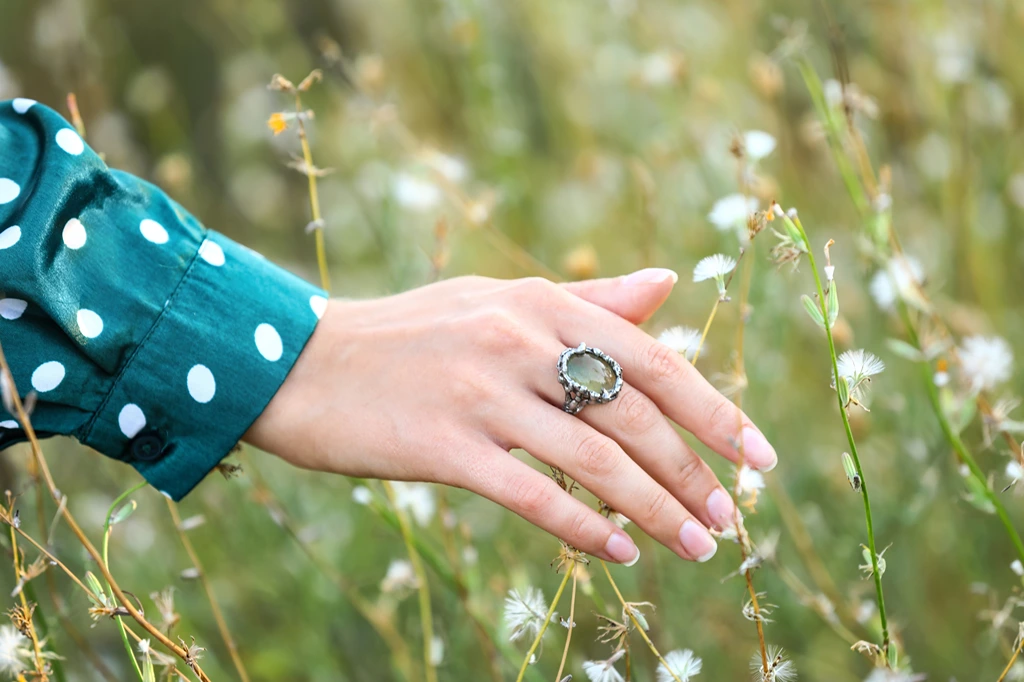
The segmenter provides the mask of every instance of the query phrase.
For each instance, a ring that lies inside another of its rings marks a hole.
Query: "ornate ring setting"
[[[615,399],[621,390],[623,383],[621,367],[616,361],[600,350],[582,343],[577,347],[566,348],[560,355],[557,366],[559,383],[563,386],[565,393],[563,409],[570,414],[578,414],[586,405],[607,403]]]

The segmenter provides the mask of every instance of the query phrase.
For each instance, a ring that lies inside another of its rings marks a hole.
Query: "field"
[[[315,283],[321,280],[317,241],[336,297],[376,297],[462,274],[575,280],[665,266],[681,274],[674,293],[645,328],[654,335],[681,324],[707,334],[695,365],[759,424],[781,457],[773,473],[743,475],[690,439],[746,505],[737,543],[725,541],[709,564],[685,563],[627,524],[643,555],[634,567],[559,564],[560,542],[489,502],[460,490],[421,485],[390,486],[301,471],[248,446],[227,460],[243,469],[229,478],[214,473],[174,510],[148,486],[130,494],[138,508],[110,528],[109,571],[174,643],[205,648],[197,663],[211,680],[515,680],[542,618],[527,615],[526,633],[510,642],[508,593],[537,587],[547,608],[561,584],[566,589],[524,679],[683,680],[681,672],[658,674],[659,655],[688,648],[704,662],[695,680],[792,679],[837,682],[1024,680],[1021,645],[1024,461],[1019,362],[1024,334],[1024,6],[1010,0],[861,2],[606,0],[317,0],[312,2],[51,0],[0,7],[0,100],[30,96],[68,115],[73,92],[88,141],[111,164],[157,183],[205,223]],[[61,569],[52,566],[27,583],[56,680],[137,680],[119,628]],[[97,547],[114,500],[141,481],[135,472],[66,438],[41,443],[68,509]],[[0,486],[16,494],[23,532],[45,544],[76,576],[102,575],[41,485],[30,446],[18,444],[0,457]],[[719,252],[739,261],[719,282],[691,282],[698,261]],[[16,587],[12,532],[5,523],[0,584]],[[15,680],[18,640],[0,629],[0,667]],[[277,73],[298,84],[315,68],[323,77],[295,96],[267,86]],[[157,674],[193,679],[188,664],[149,653]],[[625,602],[642,603],[648,631],[622,611]],[[884,371],[848,354],[860,348],[882,360]],[[16,536],[27,569],[40,552]],[[308,173],[315,175],[319,206],[311,214]],[[785,650],[774,673],[764,645]],[[618,678],[587,663],[612,658]],[[150,598],[173,586],[173,606]],[[571,602],[574,627],[561,669]],[[411,543],[423,573],[408,564]]]

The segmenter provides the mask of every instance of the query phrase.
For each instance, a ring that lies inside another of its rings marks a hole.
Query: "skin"
[[[509,451],[520,447],[545,465],[556,466],[683,559],[707,561],[717,548],[707,528],[723,529],[733,520],[734,504],[706,463],[686,444],[671,422],[690,432],[719,455],[737,462],[737,426],[741,423],[745,460],[754,467],[769,471],[778,462],[774,451],[754,424],[714,388],[684,358],[637,327],[666,300],[677,278],[670,270],[648,269],[624,277],[557,285],[542,279],[498,280],[479,277],[456,278],[389,297],[363,301],[331,300],[316,330],[281,389],[248,432],[245,440],[299,467],[362,477],[440,483],[471,490],[501,505],[586,553],[632,566],[640,552],[625,532]],[[606,352],[622,365],[625,385],[618,398],[604,405],[589,405],[576,417],[561,411],[564,394],[554,367],[561,350],[585,342]]]

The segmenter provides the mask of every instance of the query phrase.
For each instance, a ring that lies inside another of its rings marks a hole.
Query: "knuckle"
[[[598,434],[589,434],[582,437],[576,445],[576,461],[580,470],[596,478],[603,478],[612,474],[616,469],[618,457],[615,448],[610,440]]]
[[[588,529],[590,525],[591,519],[589,510],[574,512],[568,522],[566,540],[571,544],[577,547],[584,543],[588,535]]]
[[[642,354],[642,366],[646,367],[649,374],[655,381],[675,382],[683,379],[683,371],[679,354],[664,344],[658,343],[650,343]]]
[[[478,327],[477,332],[480,336],[485,347],[502,351],[512,350],[520,348],[528,342],[529,336],[523,324],[513,313],[505,309],[500,308],[488,311],[479,317],[474,323]]]
[[[661,415],[648,399],[638,391],[629,390],[617,399],[622,427],[629,432],[636,434],[644,434],[656,425],[656,415]]]
[[[539,516],[553,504],[554,496],[551,487],[531,476],[518,475],[507,481],[506,496],[509,508],[527,518],[535,518]]]
[[[656,519],[666,511],[670,504],[670,495],[663,489],[658,489],[646,498],[643,507],[644,519],[652,520]]]
[[[715,396],[709,403],[706,410],[706,423],[709,429],[716,432],[720,431],[732,435],[736,430],[739,424],[736,418],[735,409],[732,403],[720,396]]]
[[[679,465],[677,473],[678,483],[684,487],[692,484],[703,472],[703,462],[697,456],[687,456]]]

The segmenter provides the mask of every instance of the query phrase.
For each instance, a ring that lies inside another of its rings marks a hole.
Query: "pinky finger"
[[[606,518],[567,493],[550,478],[517,459],[502,449],[466,481],[464,487],[483,496],[512,511],[531,523],[584,552],[601,558],[631,566],[639,559],[639,551],[630,536]]]

